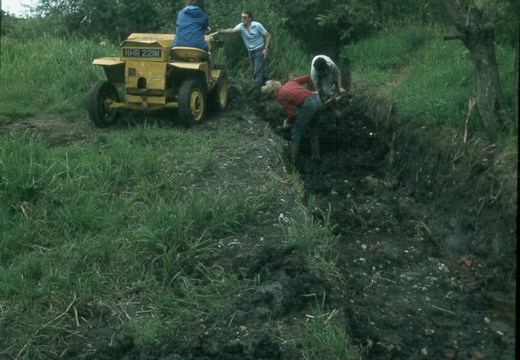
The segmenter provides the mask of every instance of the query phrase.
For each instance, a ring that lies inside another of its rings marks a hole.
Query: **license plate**
[[[162,49],[138,49],[124,48],[123,51],[123,57],[144,58],[161,58],[162,56]]]

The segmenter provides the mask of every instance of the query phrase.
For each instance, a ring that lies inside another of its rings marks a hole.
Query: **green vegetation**
[[[2,65],[0,71],[3,91],[0,92],[0,121],[7,119],[30,117],[35,115],[42,116],[58,115],[69,117],[74,117],[85,114],[88,94],[91,87],[96,81],[104,76],[102,70],[90,64],[95,57],[108,56],[119,51],[117,46],[113,44],[99,43],[89,40],[67,39],[61,39],[47,35],[26,41],[8,37],[2,37]]]
[[[312,314],[308,314],[308,321],[305,325],[306,331],[301,334],[300,342],[310,344],[303,352],[304,359],[328,359],[332,360],[355,359],[360,359],[360,350],[350,345],[350,340],[345,328],[340,327],[334,324],[334,318],[339,312],[335,309],[329,312],[326,311],[325,302],[325,295],[320,300],[314,293],[308,296],[315,298],[315,306]]]
[[[474,72],[468,50],[460,42],[447,42],[442,39],[443,34],[448,31],[444,28],[433,28],[413,26],[393,27],[373,37],[344,48],[341,56],[350,58],[354,62],[352,74],[353,87],[363,89],[372,95],[389,99],[394,105],[399,116],[419,126],[444,126],[448,128],[463,128],[469,110],[468,102],[477,97]],[[502,89],[505,109],[509,117],[513,118],[513,80],[514,48],[506,46],[498,46],[497,53]],[[484,137],[486,133],[476,108],[471,114],[470,129]],[[510,125],[509,130],[503,134],[501,145],[516,143],[517,137],[514,133],[514,124]]]
[[[209,175],[221,162],[214,153],[222,150],[227,140],[234,129],[225,129],[208,138],[197,134],[144,126],[131,132],[99,135],[93,142],[82,147],[59,150],[46,150],[37,138],[1,138],[0,144],[0,296],[5,313],[13,314],[15,306],[24,309],[14,321],[25,326],[15,337],[31,343],[23,355],[29,359],[53,347],[55,341],[42,334],[47,327],[57,330],[56,337],[65,327],[56,309],[64,309],[72,302],[75,308],[88,305],[80,301],[108,301],[103,294],[111,294],[114,299],[124,297],[127,292],[142,292],[154,301],[154,308],[141,318],[136,318],[123,325],[124,330],[135,334],[138,343],[152,343],[160,335],[175,331],[175,323],[193,321],[203,311],[217,312],[226,306],[232,293],[252,291],[255,281],[244,279],[239,273],[227,272],[220,268],[207,268],[200,262],[192,269],[191,257],[211,251],[218,239],[237,232],[255,221],[257,212],[274,201],[274,191],[279,185],[274,181],[264,184],[260,188],[223,186],[217,190],[193,188],[192,184],[203,175]],[[163,154],[171,154],[171,149],[175,150],[175,158]],[[169,318],[167,325],[160,319]]]
[[[52,353],[56,344],[66,343],[70,333],[64,321],[82,321],[82,311],[94,309],[102,315],[117,309],[121,312],[121,331],[134,335],[138,344],[152,344],[165,334],[177,335],[178,324],[199,321],[203,312],[219,313],[237,293],[253,292],[259,283],[234,272],[192,261],[193,257],[213,251],[220,237],[236,234],[257,220],[257,213],[276,200],[277,178],[270,178],[260,188],[244,184],[223,185],[217,189],[190,186],[222,165],[219,149],[233,146],[228,139],[242,136],[233,127],[215,132],[210,136],[144,125],[129,132],[105,133],[78,148],[46,149],[39,138],[0,137],[0,306],[10,326],[19,358],[34,359]],[[394,103],[399,115],[419,126],[463,127],[468,111],[468,101],[476,97],[474,72],[467,50],[461,43],[441,40],[450,27],[440,20],[438,7],[430,11],[418,1],[365,2],[385,7],[363,17],[351,15],[358,27],[332,33],[341,25],[341,11],[364,11],[363,2],[353,0],[351,9],[336,1],[307,1],[295,1],[289,9],[283,1],[249,2],[219,2],[218,10],[210,1],[207,9],[216,27],[236,26],[242,6],[251,8],[274,37],[267,65],[272,78],[283,79],[308,73],[312,57],[323,49],[339,51],[334,56],[347,74],[351,70],[352,90],[367,89],[374,96],[386,97]],[[172,32],[174,15],[181,2],[166,5],[159,1],[139,1],[129,11],[128,19],[140,13],[139,5],[156,7],[146,15],[156,20],[149,28],[128,29],[121,26],[106,34],[101,31],[114,20],[106,16],[84,28],[72,15],[65,16],[49,1],[42,1],[48,18],[15,19],[2,13],[2,44],[0,78],[0,122],[36,116],[43,117],[85,118],[88,89],[104,74],[91,64],[93,59],[118,53],[119,38],[129,32],[145,31]],[[305,212],[286,227],[286,240],[298,245],[313,265],[328,272],[335,258],[330,252],[336,240],[325,212],[317,217]],[[354,358],[345,330],[334,325],[333,313],[327,313],[321,299],[316,299],[316,310],[300,340],[307,358]],[[514,50],[508,33],[500,33],[497,52],[505,110],[512,119],[514,106],[513,81]],[[241,38],[230,36],[221,55],[231,77],[248,83],[251,71]],[[141,307],[130,320],[126,314],[128,304],[116,303],[130,294],[139,294]],[[503,144],[516,149],[517,136],[513,125],[504,132]],[[479,136],[486,136],[475,110],[469,123]],[[404,11],[408,11],[404,25],[396,21]],[[434,13],[436,24],[425,21]],[[83,2],[92,9],[95,0]],[[411,17],[420,8],[419,20]],[[317,9],[325,9],[318,21]],[[306,209],[313,209],[312,198]]]
[[[290,223],[286,233],[286,238],[288,242],[298,244],[301,249],[311,258],[316,251],[329,251],[333,249],[337,241],[337,236],[333,234],[333,230],[330,224],[330,207],[325,215],[320,209],[315,209],[315,211],[321,213],[317,220],[312,214],[302,213],[301,218],[298,218],[291,221],[282,217],[281,221]],[[314,199],[311,197],[306,207],[308,209],[314,210]]]
[[[113,318],[114,312],[121,312],[120,333],[133,335],[136,344],[152,344],[166,335],[178,336],[179,324],[191,324],[210,314],[220,314],[237,295],[252,292],[259,286],[258,279],[248,279],[239,269],[232,271],[193,260],[215,250],[220,238],[239,233],[257,220],[257,214],[275,201],[280,184],[276,177],[258,184],[223,184],[219,187],[193,186],[204,176],[210,177],[227,159],[219,155],[233,152],[238,156],[251,149],[233,150],[229,139],[241,137],[233,126],[213,132],[211,136],[144,125],[127,132],[104,133],[82,146],[51,150],[46,149],[38,137],[1,137],[0,143],[0,294],[4,318],[11,322],[9,337],[18,339],[12,346],[20,351],[20,357],[27,359],[51,355],[59,344],[67,344],[70,318],[80,327],[90,320],[85,311],[99,313],[101,317]],[[312,252],[312,236],[319,236],[319,243],[329,246],[335,241],[328,224],[320,224],[306,216],[301,230],[295,221],[288,236],[306,235],[302,248],[317,263],[320,256]],[[136,310],[126,308],[136,293],[144,305]]]

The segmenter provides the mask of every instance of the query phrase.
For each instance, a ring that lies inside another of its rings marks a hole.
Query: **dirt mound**
[[[307,306],[311,299],[300,294],[315,294],[320,298],[330,290],[330,286],[320,278],[318,274],[313,274],[311,269],[302,256],[295,245],[282,244],[277,246],[271,246],[262,250],[254,260],[248,271],[248,277],[252,279],[258,278],[263,279],[260,287],[255,293],[240,300],[231,308],[235,315],[235,321],[242,325],[248,324],[252,321],[264,322],[267,317],[277,320],[289,315],[294,312],[298,312]]]
[[[83,357],[79,354],[67,354],[64,358],[77,359],[79,355],[82,358],[90,360],[111,360],[115,359],[128,360],[132,359],[153,360],[161,359],[176,360],[208,360],[212,359],[219,360],[275,360],[280,359],[280,352],[278,344],[274,343],[270,338],[264,337],[254,342],[251,346],[247,346],[236,340],[223,341],[218,350],[211,346],[209,342],[203,339],[189,344],[178,344],[175,339],[164,339],[161,346],[157,347],[140,347],[135,345],[130,337],[125,338],[110,346],[99,350],[95,355],[90,355]]]

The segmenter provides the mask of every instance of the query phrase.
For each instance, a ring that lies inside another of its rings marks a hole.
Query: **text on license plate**
[[[160,49],[136,49],[124,48],[123,51],[123,57],[127,57],[146,58],[158,58],[162,57],[162,50]]]

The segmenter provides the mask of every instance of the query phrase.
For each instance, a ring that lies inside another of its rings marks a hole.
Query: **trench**
[[[329,110],[325,110],[322,119],[320,140],[321,162],[317,163],[311,160],[310,144],[307,138],[302,141],[297,169],[308,193],[316,196],[322,204],[332,203],[337,205],[337,210],[332,209],[332,217],[340,223],[348,203],[352,205],[356,196],[361,199],[379,192],[383,198],[390,196],[400,214],[424,221],[435,238],[436,246],[447,256],[458,257],[470,254],[484,258],[488,265],[501,273],[503,285],[512,280],[516,269],[516,256],[507,256],[516,252],[517,153],[499,154],[495,146],[478,139],[463,143],[462,132],[412,126],[396,116],[392,104],[380,99],[351,96],[341,102],[342,115],[338,118]],[[290,132],[281,130],[276,121],[280,119],[280,111],[268,106],[263,116],[276,130],[279,135],[288,140]],[[353,223],[347,226],[350,232],[364,230]]]
[[[312,198],[316,217],[328,220],[339,240],[338,272],[346,279],[344,300],[330,300],[330,308],[340,307],[344,312],[345,326],[354,342],[366,351],[366,358],[378,359],[427,357],[436,358],[465,357],[464,352],[508,359],[514,346],[516,271],[516,182],[517,154],[500,154],[494,146],[478,139],[465,140],[461,131],[413,126],[396,115],[392,104],[380,99],[354,95],[342,100],[340,118],[327,109],[323,111],[320,136],[321,162],[312,161],[309,139],[302,140],[299,159],[296,166],[308,198]],[[276,133],[289,141],[289,132],[278,127],[284,113],[273,104],[268,104],[260,115],[272,125]],[[491,328],[501,335],[507,327],[510,338],[491,339],[497,336],[489,334]],[[480,344],[498,343],[487,349],[487,353],[477,349]],[[453,317],[464,317],[460,324],[453,323]],[[482,322],[483,317],[489,320],[493,326]],[[447,344],[446,339],[454,339],[454,345]]]

